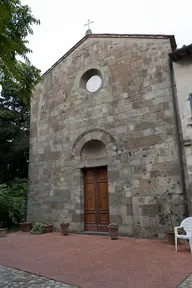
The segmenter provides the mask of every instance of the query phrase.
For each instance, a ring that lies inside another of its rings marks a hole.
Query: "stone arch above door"
[[[82,146],[81,154],[81,158],[82,160],[91,159],[96,159],[103,158],[107,157],[107,152],[105,144],[101,141],[94,139],[92,139],[85,143],[83,147]]]
[[[114,137],[108,132],[102,129],[97,128],[95,129],[89,130],[83,133],[78,137],[74,143],[72,150],[72,156],[76,159],[80,160],[81,158],[81,152],[84,145],[91,140],[96,140],[100,141],[106,146],[107,154],[110,155],[115,155],[118,150],[118,146],[116,141]]]

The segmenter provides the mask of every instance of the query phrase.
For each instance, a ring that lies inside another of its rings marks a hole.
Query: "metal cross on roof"
[[[90,28],[90,24],[95,23],[92,21],[89,20],[91,19],[88,19],[88,23],[84,24],[84,26],[88,26],[88,31]]]

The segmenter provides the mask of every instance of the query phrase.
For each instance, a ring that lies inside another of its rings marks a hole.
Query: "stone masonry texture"
[[[168,228],[167,221],[161,222],[157,204],[152,201],[153,197],[166,191],[177,194],[169,200],[173,203],[174,223],[180,222],[183,211],[179,208],[178,204],[182,199],[181,177],[175,124],[168,59],[168,53],[172,51],[169,39],[105,38],[88,38],[70,54],[45,75],[42,81],[37,85],[31,105],[30,157],[29,172],[29,183],[28,220],[37,221],[52,222],[55,230],[59,229],[60,221],[69,221],[71,231],[81,232],[84,228],[84,210],[83,179],[81,168],[108,165],[109,210],[111,222],[117,222],[120,226],[119,231],[124,234],[150,238],[163,237],[165,228]],[[82,160],[81,151],[85,143],[93,139],[100,140],[106,145],[107,157],[102,159]],[[102,79],[102,86],[96,93],[89,93],[82,85],[82,75],[90,69],[96,69],[100,72]]]
[[[15,269],[0,265],[0,288],[51,288],[78,288],[78,287],[70,285],[65,284],[48,278],[33,274],[20,270]]]
[[[192,274],[191,274],[176,288],[191,288],[192,286]]]

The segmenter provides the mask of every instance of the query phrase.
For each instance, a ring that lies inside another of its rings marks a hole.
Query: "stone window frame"
[[[91,68],[91,69],[86,70],[82,76],[81,75],[79,86],[80,84],[80,89],[81,89],[91,94],[95,94],[96,93],[100,90],[102,89],[103,79],[102,75],[100,70],[95,68]],[[86,85],[87,83],[93,76],[98,76],[101,80],[101,84],[97,90],[92,92],[87,89]]]
[[[75,79],[74,84],[72,88],[72,92],[73,90],[76,94],[77,90],[80,94],[85,95],[97,95],[97,94],[102,92],[102,90],[106,88],[108,86],[109,82],[109,75],[108,66],[104,66],[102,67],[96,64],[94,64],[88,65],[90,64],[84,66],[87,66],[81,70],[77,73],[77,77]],[[82,76],[87,72],[85,71],[92,70],[90,69],[94,69],[99,71],[101,76],[100,76],[102,80],[102,83],[100,87],[97,91],[93,92],[89,92],[86,88],[81,87],[81,84],[80,84]]]

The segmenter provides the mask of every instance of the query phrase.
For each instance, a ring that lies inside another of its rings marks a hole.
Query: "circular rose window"
[[[83,74],[83,75],[80,82],[80,87],[86,89],[88,92],[93,93],[97,91],[98,91],[102,84],[102,80],[100,71],[96,69],[91,69],[87,71]]]
[[[91,92],[95,92],[101,87],[101,83],[102,83],[101,77],[97,76],[99,75],[95,75],[93,76],[87,81],[86,86],[87,91]]]

